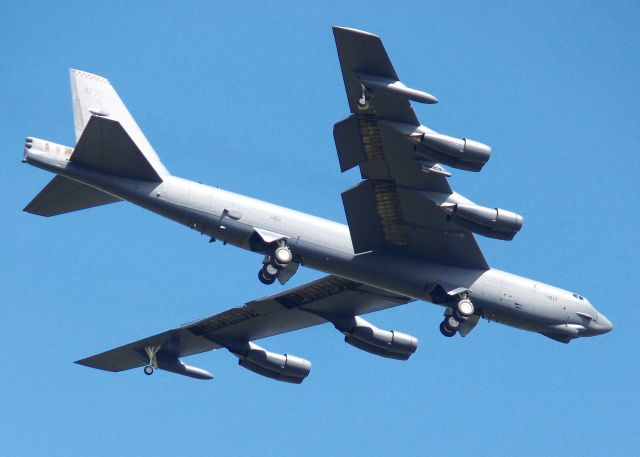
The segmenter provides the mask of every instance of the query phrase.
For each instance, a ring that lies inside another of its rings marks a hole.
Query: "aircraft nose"
[[[598,319],[598,323],[602,329],[602,333],[609,333],[612,329],[613,331],[613,325],[610,320],[606,318],[603,314],[600,314],[600,316]]]
[[[603,314],[599,313],[597,326],[599,334],[604,334],[609,332],[613,329],[613,325]]]

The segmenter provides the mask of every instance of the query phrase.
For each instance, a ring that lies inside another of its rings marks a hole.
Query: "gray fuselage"
[[[37,148],[25,149],[25,162],[98,189],[161,215],[217,240],[247,249],[257,250],[248,240],[260,229],[286,236],[288,245],[304,266],[407,296],[417,300],[433,301],[431,294],[433,284],[449,284],[469,290],[473,302],[484,318],[528,331],[538,332],[565,343],[576,337],[593,336],[608,332],[612,327],[611,323],[583,297],[552,286],[495,269],[479,270],[454,267],[431,262],[405,251],[391,250],[354,254],[348,226],[227,191],[170,175],[162,176],[163,182],[150,182],[127,179],[95,171],[69,162],[69,148],[53,145],[47,152]]]

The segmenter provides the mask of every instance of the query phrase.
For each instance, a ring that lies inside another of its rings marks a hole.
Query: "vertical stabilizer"
[[[70,76],[76,140],[80,139],[84,130],[92,116],[106,118],[118,122],[126,133],[158,175],[169,175],[168,171],[164,166],[148,141],[123,103],[114,89],[106,78],[87,72],[71,69]]]

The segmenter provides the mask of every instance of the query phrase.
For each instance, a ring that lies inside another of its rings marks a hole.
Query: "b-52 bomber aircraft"
[[[333,30],[351,115],[335,124],[333,132],[341,171],[358,166],[363,180],[341,194],[348,226],[170,175],[107,79],[84,71],[70,70],[76,141],[75,149],[28,136],[23,161],[57,175],[25,208],[28,213],[50,216],[125,200],[175,221],[214,239],[263,255],[258,277],[263,284],[286,283],[301,265],[327,273],[326,277],[76,362],[83,365],[109,371],[121,371],[143,366],[147,375],[157,368],[199,379],[212,379],[207,371],[184,364],[180,358],[224,347],[239,358],[240,365],[260,375],[286,382],[301,383],[310,372],[311,362],[295,356],[270,352],[253,341],[327,322],[333,324],[351,346],[384,357],[406,361],[417,349],[417,338],[400,332],[383,330],[366,321],[362,315],[421,299],[445,307],[440,330],[445,337],[469,334],[481,317],[567,343],[576,338],[605,334],[613,325],[581,295],[491,268],[476,242],[473,234],[510,241],[522,227],[523,218],[514,212],[477,205],[451,189],[444,165],[467,171],[480,171],[490,157],[491,148],[481,143],[440,134],[420,124],[410,102],[437,103],[436,97],[402,84],[378,36],[350,28],[334,27]]]

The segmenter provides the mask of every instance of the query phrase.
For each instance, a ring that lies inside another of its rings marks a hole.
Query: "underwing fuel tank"
[[[374,92],[379,91],[398,97],[422,103],[431,104],[438,103],[438,99],[432,95],[422,91],[408,87],[399,81],[393,79],[372,75],[356,72],[354,72],[354,76],[358,80],[368,89]]]
[[[441,205],[441,209],[447,213],[450,220],[460,226],[480,235],[503,240],[512,240],[523,224],[523,217],[516,213],[504,209],[483,207],[475,204],[457,203],[459,204],[445,204]]]
[[[159,355],[157,358],[157,365],[160,369],[193,378],[197,379],[208,380],[214,378],[210,373],[203,369],[185,364],[176,358],[163,357]]]
[[[416,152],[435,162],[439,162],[456,168],[475,172],[480,171],[490,158],[492,150],[489,146],[471,139],[461,139],[437,133],[427,133],[415,132],[409,136],[410,140],[416,145]]]

